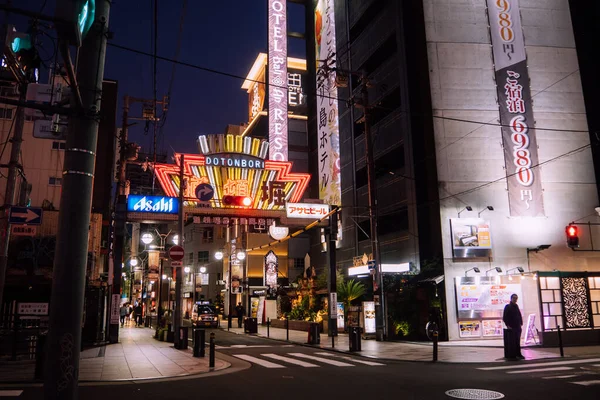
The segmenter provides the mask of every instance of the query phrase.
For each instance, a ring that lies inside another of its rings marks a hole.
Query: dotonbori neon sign
[[[254,157],[241,154],[222,153],[220,154],[205,155],[205,164],[208,166],[219,166],[234,167],[256,169],[265,169],[265,161],[261,159]]]

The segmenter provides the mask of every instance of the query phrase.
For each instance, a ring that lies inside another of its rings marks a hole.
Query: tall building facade
[[[368,106],[373,140],[381,263],[410,262],[423,272],[433,265],[437,276],[427,276],[443,299],[440,306],[443,335],[452,340],[492,339],[502,337],[502,310],[512,294],[518,294],[525,322],[523,340],[555,343],[557,327],[566,328],[565,341],[586,344],[600,326],[599,292],[600,266],[593,244],[598,235],[598,189],[594,165],[598,166],[595,127],[593,61],[588,54],[594,43],[589,34],[594,28],[581,5],[570,6],[568,0],[550,1],[509,0],[472,2],[454,1],[330,1],[335,11],[336,71],[349,79],[337,79],[338,91],[343,239],[337,253],[338,269],[353,267],[353,257],[370,252],[363,109]],[[318,143],[316,135],[319,119],[314,102],[309,120],[309,141],[314,168]],[[576,227],[580,245],[567,246],[566,226]],[[316,1],[307,13],[308,26],[319,27],[321,20],[313,18]],[[364,76],[369,82],[368,105],[361,92]],[[308,60],[318,60],[316,53],[308,53]]]

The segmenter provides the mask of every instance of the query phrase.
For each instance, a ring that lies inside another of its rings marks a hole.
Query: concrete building
[[[367,195],[362,108],[349,106],[362,100],[360,74],[368,76],[378,201],[381,262],[410,262],[420,268],[432,260],[438,265],[438,276],[430,277],[442,299],[440,307],[446,337],[453,340],[492,339],[502,337],[502,309],[512,293],[518,293],[525,323],[523,340],[541,340],[546,344],[555,343],[557,326],[568,329],[563,336],[567,342],[580,343],[596,340],[600,323],[600,259],[593,250],[598,233],[598,189],[591,146],[598,141],[587,125],[596,123],[596,93],[586,87],[584,100],[580,70],[586,72],[584,79],[594,87],[589,35],[592,29],[584,6],[569,7],[569,0],[545,1],[518,0],[469,2],[459,1],[349,1],[334,2],[338,74],[347,71],[348,82],[338,87],[342,206],[352,211],[342,213],[343,239],[337,254],[338,267],[352,267],[354,257],[370,252],[369,222],[366,216]],[[578,228],[579,248],[571,249],[566,244],[565,228],[571,223]],[[318,117],[314,111],[309,117],[310,136],[317,132]],[[316,146],[317,138],[313,136],[308,145]],[[316,60],[315,51],[306,58]]]

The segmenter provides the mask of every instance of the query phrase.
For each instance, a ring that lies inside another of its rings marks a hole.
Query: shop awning
[[[435,285],[439,284],[444,281],[444,275],[440,275],[438,276],[429,278],[419,281],[419,283],[425,283],[427,282],[437,284]]]

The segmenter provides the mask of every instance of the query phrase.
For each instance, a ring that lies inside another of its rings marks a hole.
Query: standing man
[[[508,343],[508,357],[511,358],[524,359],[525,357],[521,354],[520,341],[522,330],[523,321],[521,313],[517,304],[518,296],[515,294],[511,294],[511,302],[505,306],[503,316],[503,321],[507,327],[508,335],[508,342],[505,339],[505,345]]]
[[[138,303],[134,310],[135,312],[136,326],[142,326],[142,315],[143,311],[142,307],[140,303]]]
[[[123,327],[125,322],[125,319],[128,314],[128,308],[125,303],[120,308],[120,319],[121,327]]]
[[[239,302],[235,309],[236,311],[237,316],[238,320],[238,328],[240,328],[242,327],[242,323],[243,317],[245,314],[245,310],[241,302]]]

